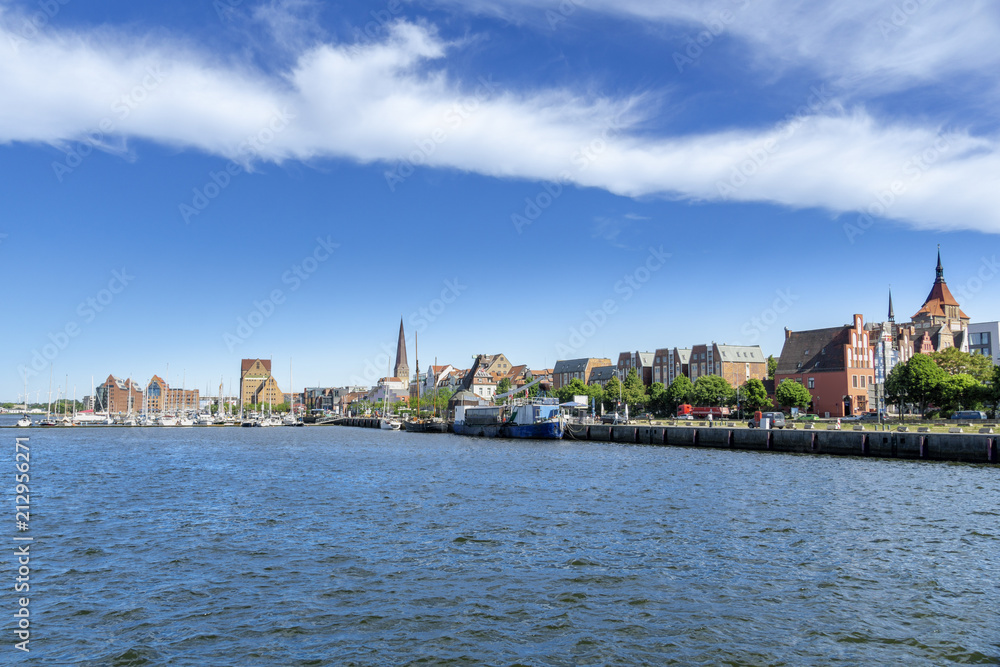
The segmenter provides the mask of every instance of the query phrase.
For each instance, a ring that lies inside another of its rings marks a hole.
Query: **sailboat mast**
[[[416,400],[417,418],[419,421],[420,415],[420,386],[419,359],[418,336],[418,332],[415,332],[415,342],[416,382],[417,386],[416,395]]]

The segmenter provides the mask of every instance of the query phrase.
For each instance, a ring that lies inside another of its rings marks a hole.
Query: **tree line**
[[[1000,405],[1000,366],[994,366],[991,359],[982,355],[966,353],[956,348],[948,348],[931,354],[915,354],[906,362],[895,366],[886,378],[885,387],[886,402],[897,406],[901,415],[908,412],[921,414],[926,418],[947,417],[958,410],[982,410],[990,413],[990,418],[996,418]]]
[[[697,378],[693,384],[688,377],[681,375],[667,386],[660,382],[652,383],[648,388],[641,382],[635,369],[631,369],[623,382],[614,377],[603,387],[597,384],[585,384],[581,379],[575,379],[555,392],[561,402],[571,401],[574,396],[586,396],[589,403],[596,401],[608,410],[613,410],[621,404],[629,407],[630,413],[645,410],[664,415],[676,414],[678,407],[684,403],[697,406],[738,407],[748,411],[773,409],[774,403],[787,408],[807,408],[812,401],[809,391],[797,382],[783,382],[777,389],[774,401],[770,398],[762,381],[758,379],[749,379],[737,390],[719,375],[707,375]]]

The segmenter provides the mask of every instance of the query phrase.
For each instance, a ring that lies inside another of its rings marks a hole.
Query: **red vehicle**
[[[714,419],[728,418],[730,415],[730,411],[728,407],[694,407],[689,404],[680,404],[677,410],[677,417],[684,417],[688,416],[698,419],[705,419],[710,416]]]

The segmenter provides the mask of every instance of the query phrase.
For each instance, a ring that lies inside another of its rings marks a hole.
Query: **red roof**
[[[260,361],[264,367],[270,374],[271,370],[271,360],[251,359],[243,359],[241,365],[241,373],[245,373],[258,361]]]
[[[942,278],[935,281],[929,294],[922,307],[911,319],[915,319],[921,316],[936,317],[946,317],[944,306],[959,306],[957,301]],[[967,315],[959,308],[959,317],[962,319],[969,319]]]

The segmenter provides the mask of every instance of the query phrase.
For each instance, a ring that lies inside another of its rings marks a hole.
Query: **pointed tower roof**
[[[404,378],[409,378],[409,368],[407,358],[403,321],[401,317],[397,346],[395,364],[393,373],[393,377]]]
[[[960,306],[950,291],[944,279],[943,268],[940,255],[940,248],[938,248],[938,259],[936,269],[936,279],[921,309],[911,319],[917,319],[923,317],[947,317],[944,306]],[[969,320],[968,316],[959,308],[959,319]]]
[[[894,311],[891,292],[891,286],[889,289],[888,314],[888,321],[894,323],[895,321]]]

